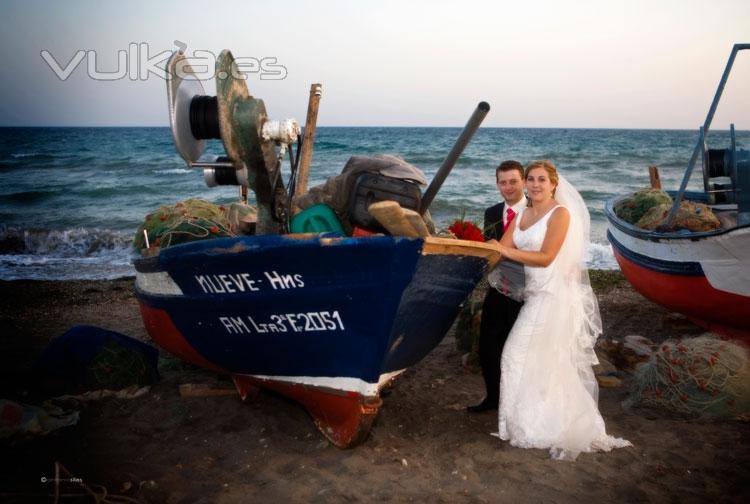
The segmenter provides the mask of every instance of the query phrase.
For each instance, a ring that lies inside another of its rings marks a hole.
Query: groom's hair
[[[520,174],[522,179],[524,179],[524,169],[523,165],[519,162],[515,160],[506,160],[501,163],[496,169],[496,179],[499,179],[499,172],[505,172],[513,170],[517,170]]]

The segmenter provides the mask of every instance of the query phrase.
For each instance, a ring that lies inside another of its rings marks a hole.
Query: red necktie
[[[516,215],[515,211],[509,206],[506,211],[507,219],[506,223],[504,223],[503,229],[505,233]],[[504,274],[502,278],[502,283],[500,291],[503,295],[509,295],[509,284],[508,279]]]
[[[516,214],[512,208],[508,207],[506,213],[507,211],[507,220],[503,227],[503,232],[507,231],[507,230],[510,225]]]

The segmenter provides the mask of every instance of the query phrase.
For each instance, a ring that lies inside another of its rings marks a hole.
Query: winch
[[[256,234],[285,233],[288,220],[289,204],[294,188],[285,186],[281,173],[281,162],[288,151],[293,175],[298,164],[301,128],[295,119],[276,121],[269,120],[263,100],[251,96],[230,51],[224,49],[217,59],[215,74],[217,96],[207,96],[182,50],[177,50],[167,62],[167,90],[171,128],[176,148],[189,167],[203,168],[205,181],[208,186],[225,185],[237,185],[241,187],[242,200],[247,201],[247,189],[254,191],[258,212]],[[226,155],[209,161],[201,160],[208,139],[221,139]],[[295,142],[299,148],[295,158],[292,148]]]
[[[737,220],[739,225],[750,224],[750,151],[736,148],[736,137],[733,123],[730,127],[730,147],[725,149],[710,149],[703,145],[703,164],[704,188],[711,204],[737,204]]]

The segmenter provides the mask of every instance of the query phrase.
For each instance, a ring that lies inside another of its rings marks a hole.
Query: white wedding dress
[[[583,259],[588,239],[588,213],[579,194],[561,178],[557,194],[563,185],[572,193],[566,195],[580,200],[567,207],[571,215],[571,223],[563,246],[554,261],[547,267],[525,267],[526,286],[524,292],[524,304],[504,346],[501,361],[499,412],[499,437],[516,447],[549,449],[553,458],[574,460],[579,453],[630,446],[628,441],[607,435],[603,419],[598,409],[598,386],[591,367],[598,362],[592,347],[601,330],[598,307],[589,283]],[[536,251],[541,249],[550,216],[561,208],[559,204],[526,230],[519,229],[523,211],[517,217],[513,240],[517,248]]]

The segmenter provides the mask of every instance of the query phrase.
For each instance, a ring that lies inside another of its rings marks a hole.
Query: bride
[[[525,264],[526,283],[523,307],[502,352],[499,411],[499,437],[517,447],[549,449],[553,458],[574,460],[579,453],[630,446],[630,442],[606,434],[604,422],[598,410],[598,389],[592,368],[598,361],[592,347],[602,328],[597,302],[589,283],[584,259],[589,240],[590,216],[581,196],[557,171],[550,161],[534,161],[525,170],[526,187],[531,204],[514,219],[498,245],[502,257]]]

